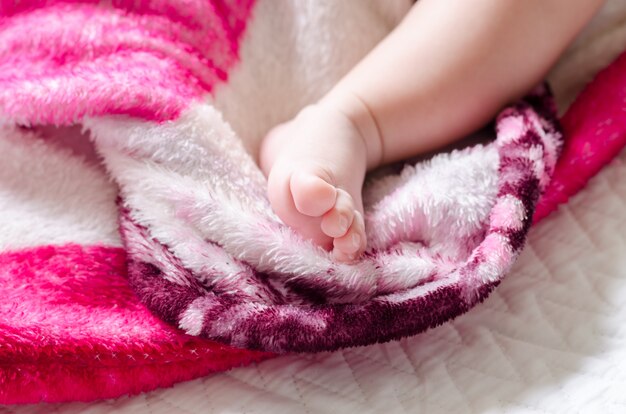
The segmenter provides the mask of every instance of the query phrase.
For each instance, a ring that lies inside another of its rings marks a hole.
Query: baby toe
[[[347,192],[338,188],[336,201],[334,207],[323,215],[321,223],[321,229],[328,237],[338,238],[344,236],[352,224],[355,210],[353,199]]]
[[[328,182],[317,175],[311,173],[301,172],[296,172],[291,176],[290,183],[290,189],[296,209],[302,214],[312,217],[319,217],[330,210],[335,204],[337,196],[337,189]]]
[[[364,250],[366,242],[364,224],[362,216],[359,212],[355,212],[353,221],[350,227],[344,236],[334,239],[333,244],[334,247],[333,254],[336,259],[340,261],[351,261],[356,259]]]

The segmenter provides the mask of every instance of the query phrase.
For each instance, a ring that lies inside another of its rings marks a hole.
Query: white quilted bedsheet
[[[484,303],[452,322],[416,337],[386,344],[312,355],[287,356],[137,396],[89,404],[82,403],[0,407],[0,413],[229,413],[588,413],[626,413],[626,154],[625,150],[579,194],[557,212],[531,230],[527,246],[514,269]],[[583,83],[626,46],[626,1],[610,0],[600,15],[563,58],[551,77],[562,107],[566,106]]]

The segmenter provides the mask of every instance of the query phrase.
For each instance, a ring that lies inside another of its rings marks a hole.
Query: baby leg
[[[542,79],[561,53],[604,1],[598,0],[420,0],[400,25],[348,74],[318,103],[306,108],[293,120],[273,130],[262,143],[260,155],[261,168],[268,176],[270,201],[276,213],[289,225],[324,247],[331,248],[339,260],[351,260],[365,249],[365,231],[362,218],[361,189],[366,170],[441,147],[481,127],[504,105],[525,93]]]

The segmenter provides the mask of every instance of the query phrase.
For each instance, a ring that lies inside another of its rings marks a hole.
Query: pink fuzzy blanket
[[[275,352],[311,352],[385,341],[421,332],[461,314],[485,298],[506,273],[523,246],[540,194],[548,189],[536,217],[540,217],[576,191],[625,144],[622,124],[607,122],[622,92],[596,85],[564,120],[573,137],[550,184],[562,144],[549,91],[539,88],[525,100],[504,110],[495,121],[495,140],[449,152],[372,175],[364,188],[369,249],[357,264],[335,263],[327,252],[300,238],[274,215],[265,196],[265,179],[250,156],[267,130],[322,94],[399,20],[410,2],[321,1],[314,5],[294,0],[278,11],[269,0],[123,1],[1,1],[0,6],[0,136],[3,158],[0,200],[7,209],[2,225],[1,290],[7,299],[0,306],[0,402],[86,400],[142,391],[265,358],[269,353],[238,350],[229,346]],[[96,163],[73,145],[58,147],[64,135],[75,140],[90,138],[119,192],[108,183]],[[119,194],[119,234],[111,231],[112,200]],[[49,127],[81,126],[83,134],[60,128],[50,131]],[[603,76],[622,79],[617,68]],[[594,133],[608,137],[600,147]],[[596,109],[597,119],[587,114]]]

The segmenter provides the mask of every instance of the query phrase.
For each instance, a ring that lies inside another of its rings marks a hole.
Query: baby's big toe
[[[296,209],[302,214],[312,217],[319,217],[334,207],[337,197],[337,189],[327,181],[315,174],[303,172],[296,172],[291,176],[290,183],[290,189]]]

